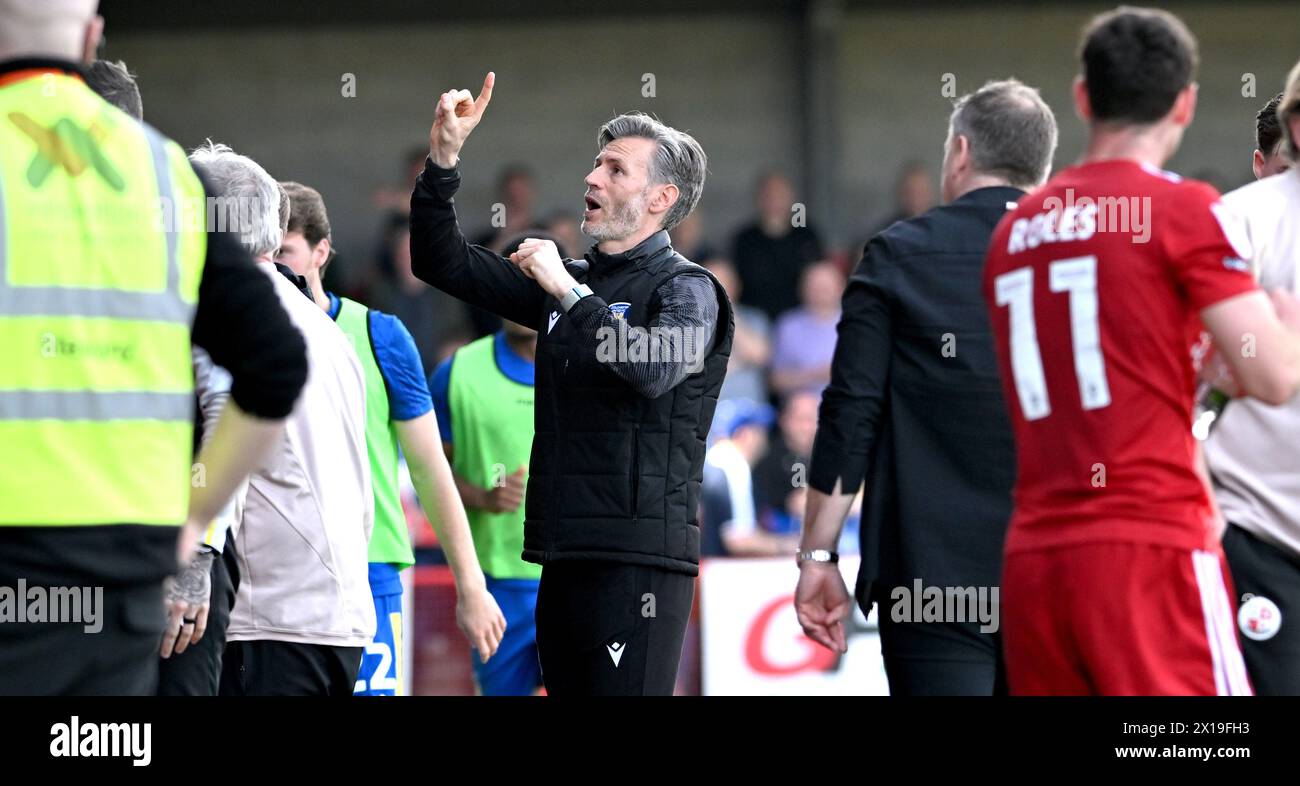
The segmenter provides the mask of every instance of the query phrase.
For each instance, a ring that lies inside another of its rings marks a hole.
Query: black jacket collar
[[[970,191],[957,198],[950,204],[1003,205],[1016,202],[1027,194],[1024,190],[1010,186],[987,186]]]
[[[617,254],[607,254],[600,251],[594,244],[584,257],[591,265],[591,272],[601,274],[618,269],[627,264],[636,265],[649,259],[671,245],[670,237],[667,231],[661,229],[627,251]]]
[[[30,69],[46,69],[57,70],[80,77],[84,80],[86,73],[85,65],[68,60],[58,58],[38,57],[27,57],[7,60],[0,62],[0,76],[16,71]]]

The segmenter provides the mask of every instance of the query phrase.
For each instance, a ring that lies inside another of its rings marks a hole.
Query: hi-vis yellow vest
[[[180,147],[101,100],[78,77],[41,71],[0,84],[0,525],[182,524],[186,516],[191,478],[193,395],[190,331],[206,249],[204,191]]]

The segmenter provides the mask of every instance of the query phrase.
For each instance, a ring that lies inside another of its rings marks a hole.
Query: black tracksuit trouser
[[[574,560],[550,562],[544,567],[539,586],[536,613],[538,654],[547,695],[672,695],[694,597],[695,577],[650,566],[594,561]]]

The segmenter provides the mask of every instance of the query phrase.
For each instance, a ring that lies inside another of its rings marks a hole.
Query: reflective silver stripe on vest
[[[168,262],[167,279],[167,292],[180,301],[180,265],[178,255],[178,235],[176,227],[182,213],[181,206],[177,204],[166,153],[165,139],[152,126],[142,125],[150,148],[159,196],[171,208],[160,213],[168,218],[165,222],[165,238]]]
[[[61,391],[9,391],[0,391],[0,420],[27,420],[50,419],[69,421],[105,421],[122,420],[189,421],[193,418],[194,396],[187,393]]]
[[[173,208],[163,213],[171,219],[166,222],[167,288],[165,292],[151,293],[75,287],[13,286],[8,282],[4,190],[0,181],[0,317],[11,316],[94,317],[174,323],[190,325],[194,308],[180,297],[180,267],[176,224],[181,213],[175,199],[164,138],[151,127],[142,126],[150,149],[159,197]],[[51,260],[50,264],[58,264],[58,260]]]

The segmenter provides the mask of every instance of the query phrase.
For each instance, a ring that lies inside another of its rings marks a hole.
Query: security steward
[[[91,60],[103,27],[92,0],[0,0],[0,357],[0,607],[0,694],[147,694],[153,692],[164,619],[162,582],[192,550],[200,532],[278,437],[307,376],[305,346],[263,275],[254,268],[233,234],[205,231],[205,189],[179,146],[100,99],[83,81],[82,64]],[[193,394],[190,339],[233,375],[232,405],[196,464],[192,464]],[[194,616],[183,613],[182,631],[193,637]]]

